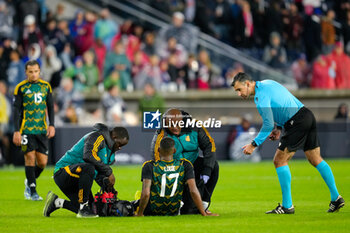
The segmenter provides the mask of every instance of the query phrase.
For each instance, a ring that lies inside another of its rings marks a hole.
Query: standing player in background
[[[36,180],[40,175],[47,163],[49,150],[48,145],[48,139],[54,137],[55,133],[54,120],[54,115],[52,91],[51,87],[49,83],[40,79],[40,66],[38,62],[34,60],[26,62],[25,69],[27,79],[18,84],[15,89],[14,94],[15,99],[14,104],[14,123],[15,131],[13,137],[13,143],[17,146],[21,146],[24,153],[25,163],[25,176],[26,174],[24,197],[29,200],[38,201],[43,199],[37,194],[36,187]],[[47,110],[50,125],[47,128],[46,115],[46,110]]]
[[[151,215],[178,215],[180,210],[182,197],[184,189],[185,183],[188,184],[191,196],[201,215],[205,216],[208,215],[203,207],[201,197],[196,185],[193,167],[191,163],[186,159],[183,158],[179,159],[173,158],[173,154],[176,152],[174,140],[168,137],[164,137],[160,142],[160,146],[158,150],[160,158],[158,161],[153,160],[145,162],[142,169],[142,182],[143,182],[141,198],[139,202],[139,207],[138,216]]]
[[[331,197],[328,212],[335,212],[345,205],[344,199],[340,196],[336,187],[335,180],[331,169],[327,163],[323,160],[320,154],[320,148],[317,133],[315,117],[312,112],[308,109],[284,87],[275,81],[267,80],[254,82],[246,73],[238,73],[231,84],[238,95],[244,99],[248,99],[250,96],[254,96],[254,101],[263,120],[263,124],[259,133],[252,143],[243,146],[243,153],[251,155],[254,150],[264,142],[267,137],[273,140],[279,140],[282,128],[284,128],[284,132],[274,157],[274,163],[277,173],[282,191],[282,207],[280,204],[274,209],[265,213],[270,214],[294,214],[294,207],[292,203],[291,188],[291,175],[288,162],[298,149],[303,149],[306,156],[310,163],[316,167],[330,190]]]

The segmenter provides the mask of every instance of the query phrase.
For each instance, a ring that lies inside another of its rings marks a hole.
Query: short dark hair
[[[247,81],[252,81],[252,79],[248,74],[241,72],[240,72],[236,75],[235,76],[231,84],[231,86],[234,86],[236,82],[243,82],[249,80]]]
[[[114,135],[116,135],[116,138],[119,140],[125,139],[129,140],[129,135],[127,129],[123,127],[115,127],[111,130]]]
[[[168,137],[165,137],[161,140],[160,145],[160,149],[166,153],[166,152],[170,152],[174,147],[175,146],[175,142],[172,138]]]
[[[38,61],[36,60],[31,60],[27,62],[26,62],[25,66],[25,70],[27,70],[27,67],[30,66],[38,65],[40,69],[40,65]]]

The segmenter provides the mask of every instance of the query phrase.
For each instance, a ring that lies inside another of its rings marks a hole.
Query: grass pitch
[[[211,212],[220,213],[219,217],[186,216],[166,217],[147,217],[139,218],[133,217],[115,218],[77,219],[74,214],[66,210],[60,209],[51,214],[50,218],[43,217],[42,212],[45,201],[35,202],[24,200],[24,168],[6,168],[0,169],[0,232],[36,232],[81,232],[85,233],[92,232],[137,232],[141,233],[148,232],[166,233],[177,232],[183,233],[188,232],[282,232],[350,232],[350,160],[331,160],[327,161],[332,168],[337,184],[338,189],[346,201],[346,205],[340,212],[331,214],[326,213],[330,199],[330,194],[318,171],[305,160],[295,160],[290,162],[290,167],[292,174],[292,196],[296,211],[295,215],[265,215],[265,211],[276,207],[278,202],[281,202],[281,193],[276,173],[271,161],[256,164],[220,162],[220,177],[212,199]],[[141,189],[140,175],[142,166],[113,166],[116,177],[116,187],[119,192],[119,199],[133,200],[135,191]],[[53,167],[46,169],[37,182],[38,192],[44,198],[50,189],[61,197],[65,197],[55,184],[52,178]],[[94,194],[98,189],[95,183],[93,189]]]

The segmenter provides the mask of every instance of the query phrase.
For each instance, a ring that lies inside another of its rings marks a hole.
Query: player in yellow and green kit
[[[40,66],[38,62],[34,60],[26,62],[25,66],[25,70],[27,78],[16,86],[14,93],[15,98],[14,105],[14,121],[15,131],[13,137],[14,145],[21,146],[24,153],[25,163],[25,172],[26,176],[25,185],[25,190],[24,195],[26,199],[31,200],[38,201],[43,199],[37,194],[36,187],[36,180],[39,176],[47,164],[49,151],[48,144],[48,139],[54,137],[55,133],[54,122],[54,115],[52,91],[51,87],[49,83],[40,79]],[[46,111],[48,116],[50,125],[47,127],[46,116]]]
[[[151,215],[178,215],[180,208],[184,186],[187,181],[191,196],[200,213],[204,216],[208,215],[205,211],[202,202],[200,194],[196,186],[194,172],[191,162],[185,159],[174,159],[172,155],[176,152],[174,139],[166,137],[161,140],[159,150],[160,160],[156,161],[152,160],[144,163],[142,170],[142,180],[143,184],[141,197],[139,204],[138,216]]]

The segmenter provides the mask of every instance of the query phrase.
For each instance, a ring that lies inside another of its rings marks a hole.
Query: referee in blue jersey
[[[279,140],[282,129],[285,129],[274,157],[274,163],[282,191],[282,205],[279,204],[275,209],[265,212],[268,214],[294,214],[295,210],[292,202],[291,189],[291,175],[288,162],[298,149],[303,149],[306,156],[310,163],[316,167],[330,190],[331,200],[329,207],[328,212],[335,212],[345,205],[344,199],[339,194],[337,190],[334,177],[331,168],[322,158],[320,154],[320,148],[317,133],[315,117],[312,112],[308,109],[282,85],[272,80],[257,81],[253,81],[249,75],[241,72],[236,75],[231,85],[240,97],[248,100],[250,96],[254,97],[254,101],[263,120],[263,124],[258,135],[251,143],[243,147],[243,153],[250,154],[269,137],[272,140]]]

